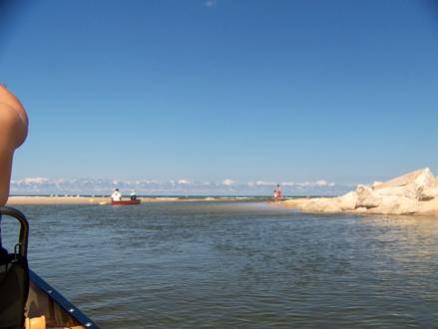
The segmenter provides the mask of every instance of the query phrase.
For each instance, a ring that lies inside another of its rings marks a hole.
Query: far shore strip
[[[309,213],[326,213],[330,214],[341,213],[380,215],[422,215],[438,217],[438,175],[436,178],[428,167],[401,176],[385,182],[376,182],[370,185],[359,185],[357,189],[339,197],[311,198],[296,198],[276,203],[277,205],[298,210]],[[104,205],[112,203],[109,197],[55,196],[13,196],[9,198],[8,205],[31,205],[94,204]],[[160,197],[141,197],[140,200],[145,203],[154,202],[220,201],[224,199],[207,198],[201,199],[196,198]]]
[[[101,205],[107,205],[111,204],[111,198],[108,196],[99,196],[95,197],[87,196],[10,196],[7,203],[7,206],[23,205],[88,205],[92,204]],[[243,199],[247,199],[250,197],[230,197],[226,196],[210,197],[206,196],[201,198],[198,197],[158,196],[152,197],[136,197],[143,203],[181,202],[210,202],[233,201],[237,202]],[[128,196],[121,200],[130,200]]]
[[[7,204],[8,206],[19,205],[77,205],[96,204],[103,205],[112,203],[109,197],[95,197],[73,196],[52,196],[54,197],[46,196],[10,196]],[[143,203],[162,202],[167,202],[171,201],[173,202],[180,201],[182,200],[175,197],[163,197],[155,198],[141,197],[137,199],[140,199]],[[189,201],[194,199],[186,199],[183,201]],[[127,197],[126,200],[130,200]]]

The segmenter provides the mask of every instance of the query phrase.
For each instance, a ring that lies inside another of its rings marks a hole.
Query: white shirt
[[[111,196],[112,200],[115,201],[121,201],[122,196],[120,192],[118,191],[114,191]]]

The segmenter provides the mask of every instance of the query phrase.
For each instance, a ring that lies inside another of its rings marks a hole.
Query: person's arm
[[[8,200],[10,184],[11,173],[12,169],[12,165],[13,151],[10,150],[9,146],[4,143],[3,134],[1,134],[0,147],[0,202],[0,206],[4,206]],[[4,126],[1,123],[0,126]]]
[[[28,127],[28,120],[27,115],[20,101],[2,85],[0,85],[0,206],[5,205],[8,199],[12,167],[12,161],[14,152],[26,139]]]

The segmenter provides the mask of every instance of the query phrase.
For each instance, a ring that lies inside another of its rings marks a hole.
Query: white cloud
[[[20,180],[12,181],[12,184],[23,185],[40,185],[45,184],[50,181],[49,180],[48,178],[40,177],[28,177],[30,178],[25,178]]]
[[[326,186],[333,186],[334,184],[335,183],[331,183],[325,180],[318,180],[316,183],[316,185],[321,187]]]
[[[322,179],[320,180],[314,181],[294,182],[290,181],[281,183],[282,186],[287,187],[302,187],[300,188],[307,187],[334,187],[335,185],[336,184],[332,182],[328,182],[327,180]]]
[[[208,0],[204,2],[204,5],[209,8],[212,8],[216,6],[217,4],[217,0]]]
[[[224,181],[223,179],[222,185],[229,186],[235,185],[237,183],[234,180],[230,179],[225,179]]]
[[[259,180],[254,183],[256,187],[257,186],[273,186],[277,185],[277,183],[268,181]]]
[[[277,182],[265,180],[261,180],[246,182],[241,182],[228,178],[221,181],[192,181],[188,179],[170,180],[162,181],[151,179],[134,179],[130,180],[112,179],[76,178],[77,179],[63,178],[51,179],[43,177],[29,177],[11,181],[11,194],[98,194],[107,195],[117,186],[123,193],[132,190],[136,190],[138,194],[151,195],[168,195],[186,194],[211,195],[230,194],[231,188],[233,194],[250,195],[271,195],[272,190],[277,184]],[[351,189],[351,186],[338,185],[323,179],[322,180],[299,182],[287,181],[280,183],[283,187],[287,195],[301,194],[305,193],[309,195],[313,194],[317,195],[346,192]]]

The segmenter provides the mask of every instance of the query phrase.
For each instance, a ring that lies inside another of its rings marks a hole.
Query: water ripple
[[[78,305],[104,328],[292,328],[434,328],[438,322],[438,221],[433,218],[325,216],[306,215],[255,203],[170,203],[146,204],[136,207],[84,206],[27,206],[21,208],[31,220],[30,266]],[[6,222],[4,231],[9,231],[10,225]]]

